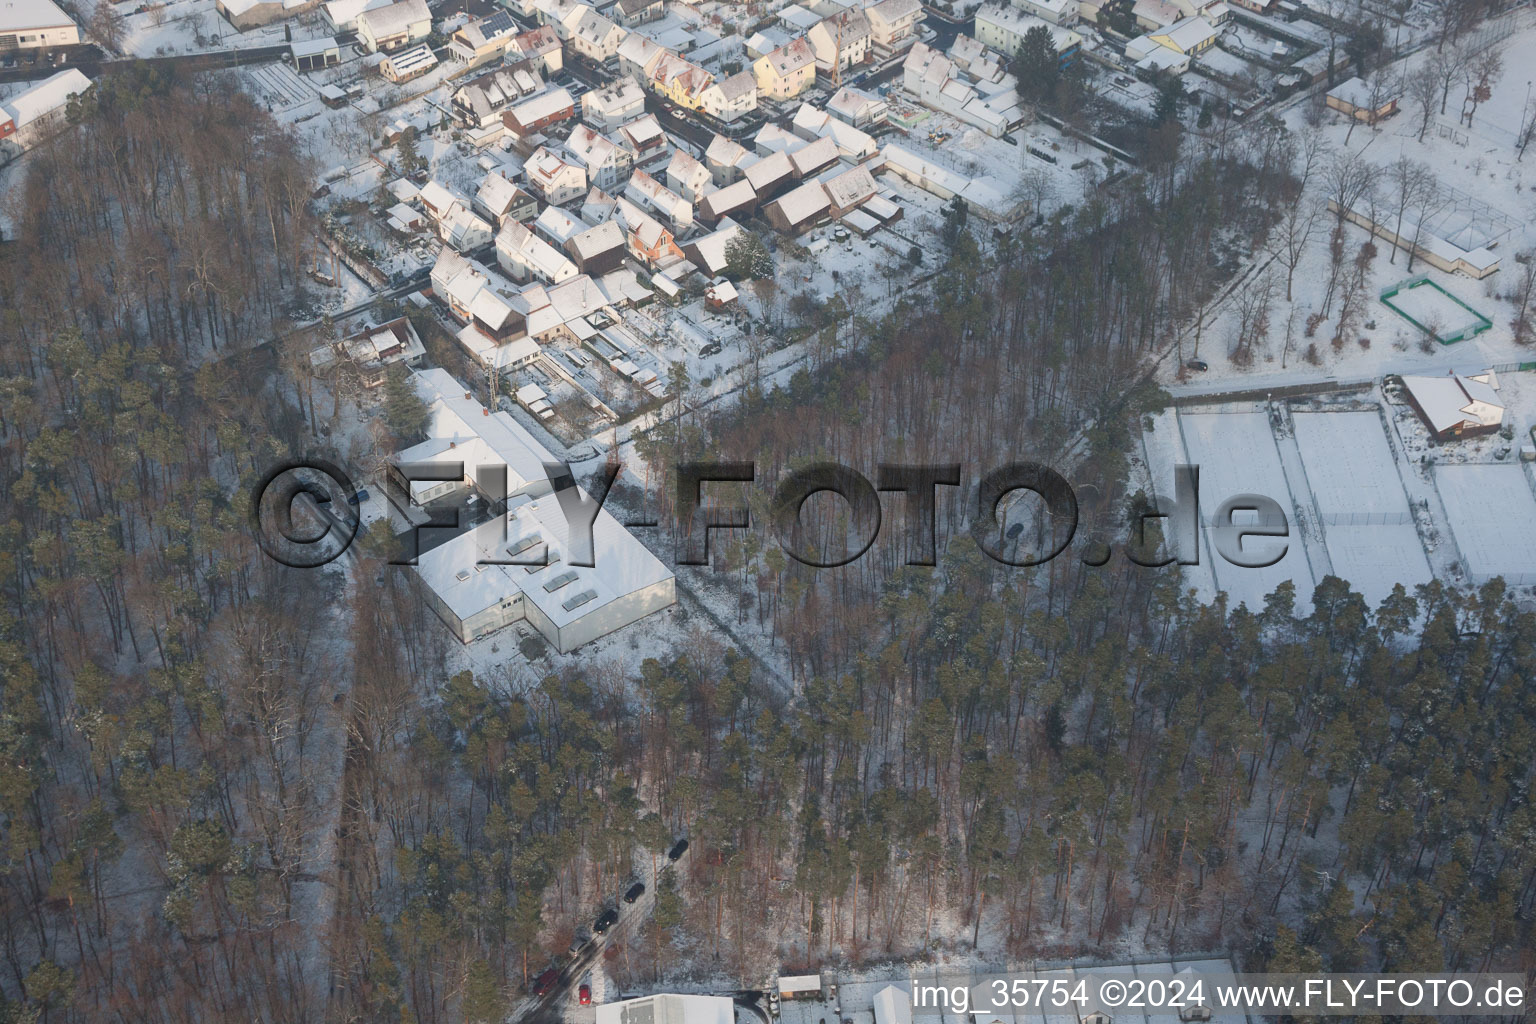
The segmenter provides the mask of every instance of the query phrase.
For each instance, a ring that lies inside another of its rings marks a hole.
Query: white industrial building
[[[507,412],[491,413],[444,370],[431,369],[414,374],[416,390],[430,410],[429,440],[398,454],[395,463],[463,461],[465,479],[445,482],[406,481],[396,468],[391,468],[392,497],[409,488],[411,504],[423,504],[477,485],[479,466],[505,468],[507,496],[481,494],[497,514],[488,521],[420,555],[416,567],[434,611],[465,644],[517,621],[526,621],[563,654],[676,603],[674,574],[606,511],[599,511],[593,524],[593,567],[573,566],[569,522],[544,473],[544,463],[557,460]],[[731,1000],[722,998],[724,1017],[706,996],[655,996],[655,1024],[734,1024]],[[605,1024],[603,1014],[649,1000],[632,1000],[599,1009],[599,1024]],[[611,1019],[639,1022],[640,1016]]]
[[[596,1007],[596,1024],[734,1024],[735,1017],[733,1001],[729,997],[702,995],[659,994],[602,1004]]]
[[[57,47],[79,44],[80,39],[77,24],[52,0],[7,0],[0,4],[0,51]]]

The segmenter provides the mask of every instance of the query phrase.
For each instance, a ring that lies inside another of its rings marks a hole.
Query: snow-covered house
[[[635,78],[640,81],[648,81],[652,70],[667,53],[666,49],[647,37],[637,32],[631,32],[620,44],[617,55],[621,73]]]
[[[625,198],[655,215],[665,219],[677,231],[687,231],[694,223],[692,203],[669,189],[643,170],[634,170],[624,190]]]
[[[576,52],[597,63],[602,63],[616,56],[619,45],[627,34],[626,30],[590,7],[575,7],[566,17],[564,24],[568,31],[567,44]]]
[[[626,247],[625,233],[621,225],[615,220],[607,220],[568,239],[564,245],[564,250],[582,273],[599,276],[618,269],[622,265]]]
[[[507,11],[499,11],[484,18],[473,19],[454,32],[450,40],[449,51],[456,59],[472,68],[499,59],[504,56],[510,43],[522,30]]]
[[[762,213],[765,220],[779,231],[791,235],[799,235],[829,218],[831,202],[825,189],[818,181],[806,182],[763,207]]]
[[[368,9],[357,16],[356,23],[357,34],[368,52],[386,52],[403,48],[426,38],[431,32],[432,16],[425,0],[400,0],[386,6]]]
[[[513,38],[507,48],[507,56],[510,61],[529,61],[545,75],[552,75],[563,70],[563,45],[553,28],[546,25],[520,34]]]
[[[422,76],[438,66],[437,57],[428,44],[421,44],[388,52],[379,63],[380,74],[387,80],[397,84]]]
[[[1496,375],[1491,371],[1469,376],[1452,373],[1440,377],[1420,376],[1402,376],[1405,395],[1436,441],[1445,441],[1497,432],[1503,423],[1505,407],[1498,395],[1499,385]]]
[[[503,68],[479,76],[455,88],[450,100],[451,105],[461,122],[470,127],[482,127],[502,120],[501,115],[511,105],[544,91],[545,84],[540,74],[532,64],[524,62],[513,67]]]
[[[799,108],[792,123],[792,130],[802,138],[812,141],[822,138],[831,138],[842,158],[855,162],[870,158],[878,152],[878,145],[873,137],[848,123],[833,117],[829,111],[820,109],[808,103]]]
[[[575,101],[565,87],[554,87],[543,92],[515,102],[503,112],[502,119],[507,131],[525,140],[544,128],[570,119],[575,116]]]
[[[592,89],[583,94],[581,98],[583,121],[601,130],[609,130],[644,113],[645,91],[631,76],[623,76],[600,87]]]
[[[1068,28],[1052,24],[1012,6],[999,3],[987,3],[978,9],[975,20],[975,36],[985,45],[1000,53],[1009,54],[1017,53],[1029,29],[1044,25],[1049,30],[1053,45],[1064,65],[1074,59],[1082,44],[1082,36]]]
[[[742,71],[725,78],[715,81],[702,92],[699,98],[700,109],[719,120],[728,124],[736,121],[757,108],[757,84],[751,72]]]
[[[0,150],[13,148],[26,149],[64,126],[69,102],[72,98],[86,93],[93,85],[92,81],[78,69],[71,68],[54,74],[12,97],[0,106]]]
[[[493,170],[486,175],[477,191],[473,204],[476,210],[499,226],[509,220],[526,221],[536,216],[538,212],[538,201],[534,196],[521,188],[502,171]]]
[[[495,235],[495,245],[498,265],[514,280],[521,282],[536,280],[549,284],[559,283],[578,274],[576,266],[559,250],[518,222],[509,220]]]
[[[567,161],[547,148],[541,147],[530,156],[524,167],[530,189],[550,204],[559,205],[585,194],[588,188],[588,183],[585,169],[573,161]]]
[[[818,72],[830,76],[835,68],[844,71],[868,60],[871,41],[870,21],[860,10],[846,10],[821,20],[805,35],[814,52]]]
[[[867,7],[864,12],[870,27],[870,52],[873,60],[884,62],[903,52],[917,40],[917,31],[923,20],[923,10],[920,0],[883,0]]]
[[[607,190],[613,188],[627,179],[632,163],[631,155],[628,150],[584,124],[578,124],[572,131],[565,145],[566,151],[572,159],[586,170],[589,184]]]
[[[671,151],[667,135],[654,114],[646,114],[620,126],[612,135],[613,140],[629,151],[634,167],[645,167],[665,159]]]
[[[704,156],[704,161],[716,186],[723,186],[740,179],[746,167],[756,161],[756,156],[740,144],[717,133],[706,148]]]
[[[816,56],[810,44],[802,36],[753,62],[753,70],[759,93],[772,99],[781,100],[791,99],[798,96],[814,84],[817,69]]]
[[[710,170],[684,150],[676,150],[666,166],[664,174],[667,186],[674,192],[680,195],[691,203],[696,203],[709,188],[712,180]]]

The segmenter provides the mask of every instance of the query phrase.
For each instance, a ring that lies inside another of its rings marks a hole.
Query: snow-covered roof
[[[796,4],[785,7],[778,12],[778,19],[784,24],[803,31],[808,30],[821,21],[821,16],[801,5]]]
[[[1050,32],[1055,48],[1059,54],[1082,42],[1082,36],[1073,31],[1050,23],[1041,18],[1018,9],[1001,3],[988,3],[979,8],[976,15],[978,25],[986,23],[1006,33],[1023,37],[1031,28],[1044,27]]]
[[[9,33],[40,29],[64,27],[74,23],[53,0],[7,0],[0,4],[0,32]]]
[[[815,173],[838,160],[840,155],[838,147],[832,136],[818,138],[802,147],[789,153],[789,158],[797,176],[802,177]]]
[[[83,93],[91,87],[92,81],[77,69],[71,68],[55,74],[13,97],[3,105],[3,109],[17,130],[66,105],[71,97]]]
[[[620,148],[606,137],[584,124],[578,124],[572,131],[566,143],[567,150],[576,160],[591,171],[605,167],[614,162]]]
[[[718,229],[710,233],[691,240],[685,247],[691,259],[698,261],[703,269],[711,275],[719,274],[727,265],[726,252],[727,248],[732,241],[744,232],[742,226],[726,218]]]
[[[1468,377],[1453,373],[1440,377],[1418,376],[1403,376],[1402,381],[1437,434],[1464,424],[1475,426],[1498,426],[1503,422],[1504,406],[1496,392],[1496,378],[1489,374]]]
[[[319,55],[338,48],[337,40],[331,36],[323,36],[317,38],[302,40],[296,40],[290,43],[290,51],[293,57],[312,56]]]
[[[518,221],[507,221],[496,235],[495,242],[498,253],[504,255],[513,263],[527,267],[540,277],[550,280],[555,280],[573,275],[576,269],[564,253],[533,233]]]
[[[426,42],[419,45],[389,54],[385,60],[399,76],[423,72],[437,65],[438,61],[430,46]]]
[[[882,2],[866,7],[866,14],[872,17],[877,16],[888,24],[921,12],[922,6],[920,0],[882,0]],[[1075,7],[1078,0],[1053,0],[1062,5]]]
[[[574,108],[574,101],[569,92],[562,85],[545,91],[514,104],[508,112],[519,124],[527,125],[556,115],[566,110]]]
[[[863,203],[875,195],[877,187],[873,177],[867,169],[861,166],[854,166],[822,182],[833,205],[845,210]]]
[[[547,206],[534,221],[533,228],[556,244],[561,245],[574,236],[591,227],[559,207]]]
[[[814,65],[815,59],[814,51],[805,38],[801,37],[766,55],[761,59],[767,61],[777,77],[784,78],[810,65]]]
[[[1221,30],[1203,17],[1197,15],[1183,19],[1164,29],[1151,33],[1159,40],[1186,54],[1196,52],[1213,38],[1221,34]]]
[[[630,32],[619,45],[618,54],[619,58],[635,65],[648,73],[653,63],[665,54],[666,50],[650,39],[637,32]]]
[[[734,167],[748,154],[748,150],[733,140],[721,135],[715,134],[705,151],[704,157],[708,163],[724,167]]]
[[[913,1019],[911,995],[902,988],[892,984],[877,992],[874,999],[874,1015],[876,1024],[912,1024]]]
[[[746,169],[745,178],[756,192],[761,193],[784,179],[793,175],[794,169],[789,157],[784,152],[775,152],[763,158]]]
[[[567,243],[567,247],[578,259],[586,260],[617,248],[623,247],[625,243],[623,229],[616,221],[609,220],[572,236]]]
[[[844,86],[834,93],[825,107],[832,114],[851,120],[867,117],[873,109],[883,106],[885,101],[877,95],[849,86]]]
[[[584,111],[602,113],[625,108],[644,101],[644,89],[630,76],[624,76],[597,89],[593,89],[583,94],[582,103]]]
[[[715,86],[720,90],[721,95],[726,102],[731,102],[756,91],[755,79],[749,71],[742,71],[715,82]]]
[[[408,30],[415,23],[431,20],[431,14],[425,0],[400,0],[386,6],[367,9],[357,16],[360,27],[365,25],[375,38],[385,37]]]
[[[788,224],[797,225],[814,218],[827,211],[831,204],[830,200],[825,189],[820,183],[812,181],[799,186],[770,204],[770,208],[777,208]]]
[[[1359,77],[1354,77],[1340,84],[1327,92],[1327,98],[1339,100],[1354,108],[1365,110],[1373,110],[1387,105],[1397,98],[1391,88],[1383,83],[1374,87]]]
[[[756,201],[756,194],[750,181],[744,178],[706,194],[700,202],[701,213],[708,220],[742,208]]]

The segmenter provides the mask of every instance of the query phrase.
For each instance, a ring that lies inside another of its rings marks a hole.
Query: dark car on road
[[[559,975],[558,969],[554,967],[549,967],[534,980],[531,991],[536,996],[542,996],[548,993],[554,987]]]
[[[619,915],[617,909],[609,908],[598,917],[594,923],[593,930],[595,934],[602,935],[617,922]]]
[[[688,848],[689,844],[687,839],[679,839],[669,851],[667,855],[669,860],[674,862],[678,860]]]
[[[625,892],[623,898],[625,903],[632,904],[644,893],[646,888],[643,883],[637,882]]]
[[[1187,369],[1198,372],[1203,372],[1209,369],[1207,361],[1197,359],[1191,359],[1186,361],[1185,365]]]

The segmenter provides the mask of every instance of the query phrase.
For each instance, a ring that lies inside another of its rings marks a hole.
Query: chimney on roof
[[[488,408],[482,407],[482,414],[485,416],[489,416],[490,412]]]
[[[471,392],[466,391],[464,394],[465,400],[472,400],[473,397]]]

